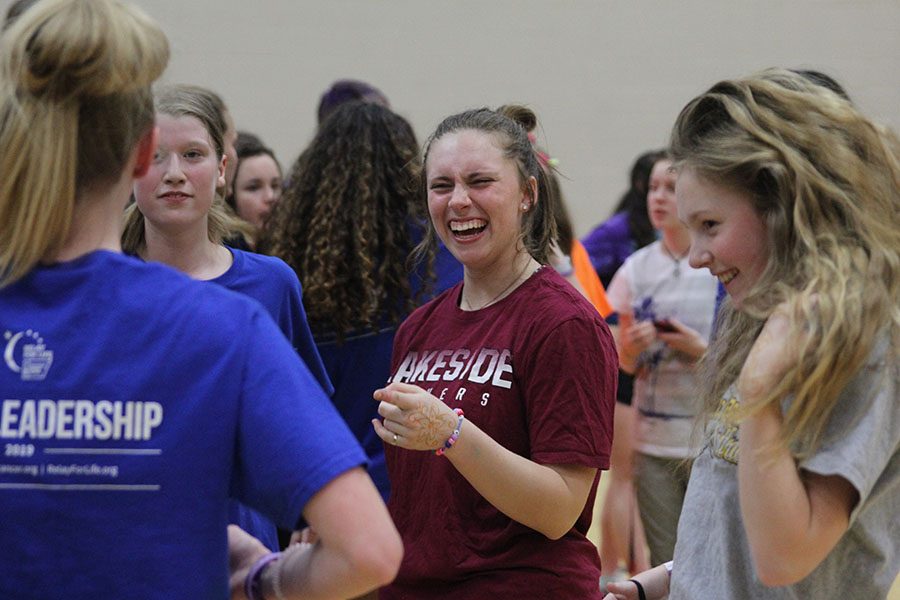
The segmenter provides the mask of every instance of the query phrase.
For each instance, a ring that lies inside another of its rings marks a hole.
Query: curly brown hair
[[[354,102],[340,107],[323,123],[311,144],[293,164],[282,198],[272,212],[259,242],[261,251],[281,258],[295,270],[304,287],[304,303],[312,330],[317,338],[336,336],[339,342],[352,333],[372,331],[399,323],[416,305],[416,297],[411,281],[409,255],[424,234],[426,217],[418,192],[421,163],[418,143],[409,122],[381,105]],[[431,278],[433,254],[425,257],[426,280]]]

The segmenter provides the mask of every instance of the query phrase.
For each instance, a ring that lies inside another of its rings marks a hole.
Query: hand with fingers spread
[[[374,392],[373,397],[380,402],[378,412],[383,418],[383,422],[373,419],[373,425],[378,436],[387,443],[413,450],[435,450],[443,446],[453,433],[458,423],[458,417],[452,409],[436,397],[415,385],[396,382]]]

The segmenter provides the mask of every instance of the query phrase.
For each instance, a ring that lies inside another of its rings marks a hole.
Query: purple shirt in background
[[[581,240],[599,277],[605,288],[608,286],[614,274],[622,264],[636,249],[635,243],[632,237],[627,212],[619,212],[595,228]]]

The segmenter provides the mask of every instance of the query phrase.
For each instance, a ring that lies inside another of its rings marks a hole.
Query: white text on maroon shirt
[[[402,361],[396,372],[389,381],[417,384],[444,381],[468,381],[480,384],[489,383],[494,386],[510,390],[512,383],[513,368],[510,359],[512,353],[508,350],[483,348],[475,353],[467,349],[427,351],[423,352],[410,351]]]

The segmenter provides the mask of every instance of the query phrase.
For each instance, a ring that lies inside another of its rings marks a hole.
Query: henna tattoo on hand
[[[441,446],[453,432],[456,425],[456,414],[448,414],[444,406],[433,403],[428,403],[423,400],[408,419],[416,433],[416,443],[426,449],[433,449]]]

